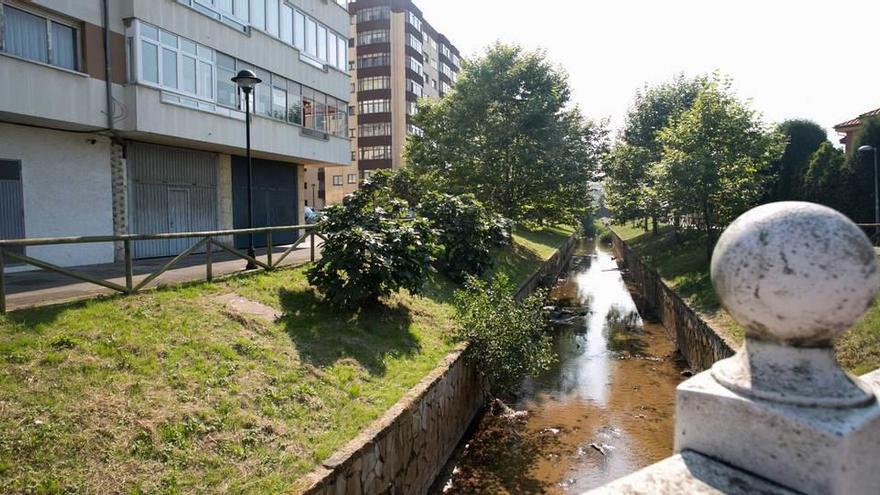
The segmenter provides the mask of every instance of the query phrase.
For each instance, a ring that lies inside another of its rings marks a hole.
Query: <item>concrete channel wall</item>
[[[304,495],[408,494],[421,495],[427,492],[479,411],[485,405],[487,388],[480,374],[464,358],[465,347],[461,346],[445,357],[440,364],[381,417],[345,446],[324,462],[305,479]],[[540,286],[552,283],[567,264],[577,244],[578,237],[573,234],[543,266],[518,288],[515,297],[519,301]]]
[[[645,265],[638,256],[617,234],[612,232],[613,250],[620,263],[629,272],[629,276],[639,287],[639,292],[650,309],[654,311],[692,369],[696,372],[708,369],[717,361],[734,355],[734,351],[724,339],[698,316],[678,294],[667,286],[657,272]]]

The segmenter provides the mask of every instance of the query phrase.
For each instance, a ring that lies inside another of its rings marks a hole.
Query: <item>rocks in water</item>
[[[496,399],[491,402],[490,410],[493,416],[505,418],[511,420],[519,420],[524,419],[529,415],[528,411],[517,411],[511,408],[499,399]]]

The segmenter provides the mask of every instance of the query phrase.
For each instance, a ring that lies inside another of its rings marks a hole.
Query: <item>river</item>
[[[525,381],[513,410],[529,412],[516,414],[497,405],[483,416],[456,459],[453,474],[437,486],[447,494],[498,493],[580,493],[635,471],[671,455],[673,447],[673,422],[675,387],[682,381],[686,366],[662,326],[649,322],[641,315],[609,249],[584,240],[571,261],[568,275],[552,289],[548,303],[557,309],[551,310],[557,363],[543,375]]]

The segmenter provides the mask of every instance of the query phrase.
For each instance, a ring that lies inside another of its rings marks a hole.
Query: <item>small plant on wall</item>
[[[467,358],[475,363],[488,380],[493,394],[499,397],[509,397],[515,395],[522,378],[536,375],[548,369],[555,359],[550,335],[546,332],[542,307],[547,291],[540,290],[517,303],[513,297],[514,288],[505,275],[496,275],[491,281],[469,278],[464,288],[455,293],[456,316],[458,324],[458,337],[468,342]]]

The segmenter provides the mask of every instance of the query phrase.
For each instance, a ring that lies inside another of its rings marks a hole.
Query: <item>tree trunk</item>
[[[706,232],[706,248],[707,260],[711,262],[713,248],[714,246],[713,233],[714,231],[711,217],[710,208],[708,201],[704,201],[703,206],[703,219]]]
[[[656,215],[651,217],[652,223],[652,227],[653,235],[655,236],[659,235],[659,228],[657,216]]]

